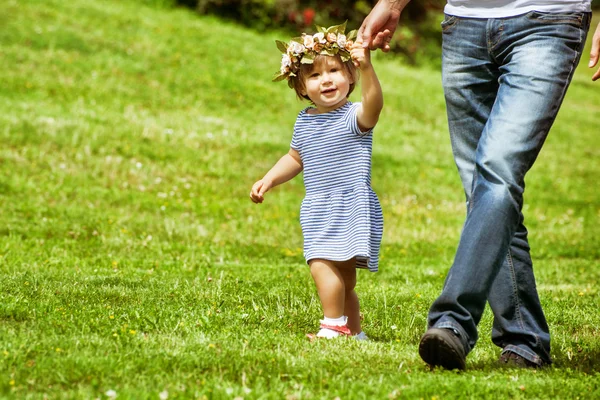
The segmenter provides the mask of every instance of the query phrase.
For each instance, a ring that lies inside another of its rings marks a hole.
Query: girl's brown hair
[[[347,96],[348,98],[353,91],[359,78],[359,73],[352,60],[345,61],[344,63],[339,55],[330,56],[326,55],[317,55],[312,64],[301,64],[296,76],[289,76],[288,83],[289,87],[295,90],[296,94],[299,99],[305,99],[310,101],[310,98],[302,93],[306,89],[304,83],[306,75],[307,76],[312,72],[314,65],[322,61],[323,57],[336,57],[342,65],[347,76],[351,82]]]

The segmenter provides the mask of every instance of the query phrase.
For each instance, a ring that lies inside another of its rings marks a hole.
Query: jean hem
[[[501,355],[508,352],[512,352],[539,366],[547,365],[552,363],[551,359],[544,360],[539,356],[535,353],[529,349],[513,345],[508,345],[503,348]]]
[[[468,336],[464,330],[459,324],[448,321],[443,321],[445,322],[438,323],[428,328],[445,329],[451,329],[456,333],[460,340],[467,355],[471,349],[468,343]]]

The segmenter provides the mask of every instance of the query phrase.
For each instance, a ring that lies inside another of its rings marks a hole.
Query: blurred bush
[[[335,25],[347,20],[348,31],[359,28],[364,18],[377,1],[369,1],[327,0],[323,1],[305,0],[176,0],[178,4],[195,9],[201,14],[214,15],[235,21],[257,30],[280,29],[288,32],[290,37],[298,36],[302,32],[315,33],[314,25],[327,26]],[[430,62],[437,63],[439,58],[441,39],[440,23],[443,17],[442,12],[445,0],[422,0],[411,2],[403,12],[401,23],[391,43],[392,51],[400,55],[411,63]]]
[[[173,2],[196,10],[201,14],[209,14],[232,20],[260,31],[271,29],[281,29],[289,32],[290,37],[296,36],[303,32],[314,33],[314,24],[327,27],[348,20],[348,30],[358,29],[377,0],[368,1],[328,0],[321,1],[309,0],[144,0],[148,2],[166,3]],[[408,62],[414,64],[428,64],[439,65],[441,48],[441,29],[440,24],[443,18],[443,10],[446,0],[421,0],[410,2],[403,12],[399,26],[390,45],[393,53],[398,54]],[[592,0],[592,7],[600,9],[600,0]]]

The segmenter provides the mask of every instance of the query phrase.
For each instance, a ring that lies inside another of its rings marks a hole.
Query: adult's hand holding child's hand
[[[358,32],[358,36],[361,40],[363,46],[372,50],[380,49],[384,52],[390,51],[390,42],[398,24],[401,12],[409,1],[407,0],[400,0],[395,2],[385,1],[379,1],[373,8],[369,14],[364,20]]]
[[[371,64],[370,59],[370,52],[368,48],[363,47],[362,38],[359,36],[352,46],[350,53],[354,64],[357,68],[362,69],[369,66]]]

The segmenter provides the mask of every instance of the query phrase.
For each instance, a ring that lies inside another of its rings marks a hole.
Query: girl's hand
[[[362,42],[362,38],[359,36],[356,41],[353,45],[351,49],[350,54],[353,60],[354,65],[358,68],[362,70],[367,68],[371,66],[370,49],[363,47]]]
[[[270,189],[272,185],[265,180],[261,179],[254,184],[250,193],[250,199],[255,203],[262,203],[264,200],[264,194]]]

